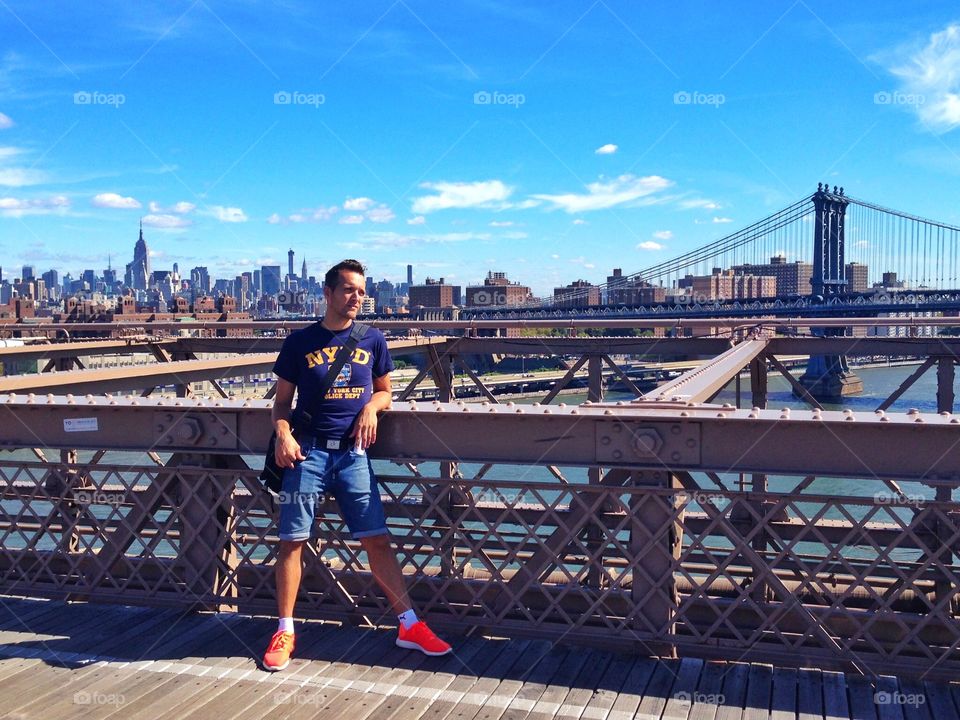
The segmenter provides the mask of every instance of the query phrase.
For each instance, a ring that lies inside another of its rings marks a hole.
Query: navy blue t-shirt
[[[349,337],[352,326],[333,333],[318,322],[309,327],[293,332],[285,339],[273,369],[275,374],[297,386],[297,411],[304,410],[312,415],[311,430],[324,437],[342,437],[348,435],[357,416],[370,399],[373,392],[372,381],[392,371],[394,367],[383,332],[373,328],[369,329],[322,400],[316,398],[322,380],[340,348]]]

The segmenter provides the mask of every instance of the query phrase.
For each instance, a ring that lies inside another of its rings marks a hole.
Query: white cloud
[[[673,232],[669,230],[664,230],[662,231],[657,231],[653,233],[653,237],[662,240],[669,240],[674,237]]]
[[[532,197],[552,203],[554,207],[572,213],[606,209],[622,205],[650,204],[651,196],[673,185],[672,181],[658,176],[637,177],[629,173],[613,179],[597,181],[586,186],[587,194],[568,193],[559,195],[539,194]]]
[[[652,241],[646,241],[639,243],[635,248],[648,251],[656,251],[661,250],[665,247],[659,243]]]
[[[732,222],[732,219],[728,217],[714,217],[711,221],[715,224],[729,223]]]
[[[616,153],[618,150],[618,146],[615,144],[605,144],[595,150],[595,154],[604,155],[608,155]]]
[[[936,132],[947,132],[960,126],[960,24],[951,24],[941,31],[931,34],[928,43],[922,48],[913,52],[906,58],[899,57],[889,71],[901,80],[900,94],[906,97],[900,102],[895,94],[888,99],[890,103],[902,104],[912,108],[922,122]],[[878,97],[885,93],[878,93],[874,101],[879,102]]]
[[[185,228],[191,226],[193,222],[178,215],[166,214],[155,214],[151,213],[142,218],[144,226],[161,229],[174,229]]]
[[[370,208],[375,204],[373,199],[366,197],[361,197],[359,198],[349,198],[344,202],[343,207],[344,210],[350,212],[361,212]]]
[[[71,203],[68,197],[62,195],[45,198],[24,199],[9,197],[0,197],[0,216],[7,217],[21,217],[29,215],[62,214],[70,207]]]
[[[586,221],[580,218],[578,218],[573,220],[572,224],[575,225],[583,225],[587,224]]]
[[[339,221],[339,224],[359,224],[363,223],[364,219],[362,215],[350,215],[342,217]]]
[[[385,250],[416,245],[427,245],[453,243],[475,240],[491,240],[490,233],[458,232],[427,234],[403,234],[395,232],[370,231],[362,234],[359,243],[345,243],[344,246],[353,249],[362,249]]]
[[[528,233],[520,231],[511,231],[503,233],[502,237],[506,239],[512,239],[516,240],[528,238]]]
[[[679,202],[679,206],[683,209],[702,209],[713,210],[720,209],[721,205],[714,201],[705,199],[691,199],[689,200],[684,200]]]
[[[510,227],[516,224],[512,221],[491,221],[489,224],[490,227]]]
[[[9,129],[15,125],[14,121],[7,115],[1,112],[0,113],[0,130]]]
[[[366,216],[371,222],[380,224],[387,223],[395,219],[396,216],[392,210],[385,205],[379,205],[366,212]]]
[[[315,223],[329,221],[340,209],[337,205],[331,206],[321,206],[314,208],[302,209],[285,217],[275,213],[271,214],[266,221],[271,224],[308,223]]]
[[[142,207],[141,203],[133,197],[125,197],[115,193],[101,193],[94,196],[91,203],[94,207],[117,209],[137,209]]]
[[[555,260],[560,258],[561,257],[557,254],[551,254],[550,257]]]
[[[587,269],[595,269],[595,264],[586,260],[586,258],[582,256],[570,259],[569,261],[570,263],[579,265]]]
[[[0,186],[15,187],[22,187],[32,185],[43,184],[46,180],[46,174],[42,172],[26,168],[0,168]]]
[[[183,201],[176,203],[168,208],[164,208],[158,203],[154,201],[149,201],[148,206],[149,212],[155,214],[171,213],[183,215],[190,213],[197,208],[195,204]]]
[[[407,224],[413,226],[417,226],[424,225],[426,221],[424,216],[420,215],[421,216],[416,216],[412,218],[407,219]]]
[[[215,205],[210,207],[213,214],[220,222],[231,223],[240,223],[248,221],[248,217],[241,208],[220,206]]]
[[[420,187],[434,191],[438,194],[415,198],[412,207],[414,213],[423,214],[445,209],[458,208],[493,207],[504,207],[509,205],[505,202],[514,189],[497,180],[472,182],[458,182],[422,183]]]

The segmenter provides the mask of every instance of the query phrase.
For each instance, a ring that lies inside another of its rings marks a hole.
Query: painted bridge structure
[[[960,503],[960,421],[954,392],[960,339],[947,335],[895,338],[838,335],[784,336],[798,320],[702,321],[726,331],[707,337],[581,337],[574,334],[597,321],[564,321],[569,337],[491,337],[440,335],[428,324],[391,332],[392,352],[419,368],[383,416],[374,448],[388,522],[415,602],[438,628],[612,649],[644,657],[717,659],[843,670],[879,689],[884,675],[899,675],[907,684],[955,680],[960,674]],[[230,399],[218,380],[267,371],[288,326],[275,325],[265,337],[179,338],[55,342],[0,349],[3,358],[30,357],[50,372],[0,378],[0,482],[0,594],[168,608],[273,614],[276,503],[256,481],[269,433],[270,398]],[[390,613],[358,544],[351,541],[332,501],[320,506],[316,543],[311,543],[297,614],[360,626],[377,624]],[[874,407],[857,411],[824,407],[784,365],[784,358],[803,355],[911,359],[901,386]],[[487,387],[469,358],[488,355],[558,356],[567,370],[537,403],[510,402]],[[691,370],[643,393],[623,369],[626,360],[696,360]],[[84,358],[133,351],[151,355],[151,363],[127,368],[89,369]],[[928,411],[899,407],[898,402],[927,373],[936,378]],[[770,408],[769,382],[781,376],[807,408]],[[605,373],[633,394],[634,400],[606,401]],[[481,398],[470,402],[457,397],[456,372],[478,388]],[[822,321],[863,328],[895,321],[863,318]],[[581,383],[589,399],[572,405],[562,402],[573,383]],[[946,331],[960,320],[919,318],[914,321]],[[424,382],[433,383],[436,400],[413,401]],[[214,397],[198,397],[197,382],[208,382]],[[632,321],[608,321],[612,331]]]

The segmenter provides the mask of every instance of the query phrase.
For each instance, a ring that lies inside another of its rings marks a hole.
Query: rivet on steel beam
[[[907,415],[919,415],[921,411],[917,408],[911,408],[907,410]]]
[[[507,407],[513,407],[517,404],[515,402],[511,401],[510,400],[507,404]]]
[[[727,417],[725,413],[719,412],[721,413],[717,413],[716,417],[721,419],[725,419]]]
[[[785,412],[780,414],[778,419],[790,419],[790,417],[789,413],[785,413]]]
[[[680,417],[690,417],[690,413],[687,411],[681,411],[680,413]]]
[[[561,408],[565,408],[567,407],[566,403],[559,403],[558,407]]]
[[[844,420],[848,422],[852,422],[855,421],[855,417],[851,414],[844,418]]]
[[[622,457],[622,451],[618,450],[614,450],[612,454],[613,458],[617,460],[621,459]]]
[[[604,412],[604,415],[612,415],[614,414],[612,410],[608,409],[607,408]]]
[[[592,401],[590,401],[588,400],[581,404],[586,405],[591,405],[593,404]]]
[[[751,411],[755,413],[759,413],[761,409],[757,406],[755,406],[751,408]]]
[[[874,411],[874,413],[880,416],[881,416],[885,415],[885,411],[882,409],[878,409]]]
[[[521,415],[524,411],[523,408],[519,408],[519,407],[514,411],[517,413],[521,413]]]
[[[28,402],[33,402],[35,395],[34,393],[29,393],[27,397],[28,398]]]
[[[490,402],[485,400],[480,404],[485,407],[490,405]]]
[[[489,409],[488,407],[488,412],[496,412],[496,409],[494,407],[490,407]]]
[[[621,407],[625,405],[626,403],[623,401],[621,400],[616,402],[616,406]]]
[[[546,408],[544,408],[543,413],[545,414],[549,414],[551,413],[551,409],[548,407]]]
[[[173,404],[177,407],[182,407],[183,405],[182,401],[178,400]]]
[[[134,398],[130,401],[130,405],[133,406],[138,406],[139,404],[139,400],[136,398]]]
[[[946,411],[944,411],[939,414],[943,417],[950,417],[951,413]]]
[[[538,402],[532,404],[532,407],[540,407],[540,403]]]
[[[752,413],[752,412],[747,415],[748,419],[757,419],[758,417],[759,416],[755,413]]]
[[[438,405],[435,409],[436,412],[441,412],[443,411],[443,407]]]
[[[729,410],[736,409],[734,405],[729,403],[725,403],[721,406],[725,409],[731,409]]]
[[[852,416],[853,414],[853,410],[851,409],[845,409],[842,411],[845,416]]]
[[[889,422],[890,420],[891,419],[887,416],[885,415],[880,417],[880,421],[883,422]]]
[[[951,424],[960,424],[960,418],[953,417],[950,421]]]
[[[925,421],[923,417],[917,416],[914,421],[914,422],[919,423],[924,423]]]
[[[464,406],[463,406],[461,411],[464,412],[470,412],[470,410],[468,407]]]
[[[681,456],[680,452],[673,452],[671,456],[672,460],[676,462],[680,460]]]

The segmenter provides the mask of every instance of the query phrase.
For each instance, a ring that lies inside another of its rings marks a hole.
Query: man
[[[397,645],[437,656],[450,652],[450,645],[436,637],[412,609],[397,558],[391,546],[376,479],[365,451],[376,440],[378,413],[391,406],[390,372],[394,369],[383,334],[372,327],[361,340],[322,399],[316,393],[339,349],[348,339],[365,292],[365,268],[357,260],[344,260],[327,271],[324,282],[325,316],[320,322],[288,335],[273,368],[278,380],[272,418],[277,435],[275,459],[284,470],[280,509],[280,548],[275,570],[280,624],[263,657],[263,668],[274,672],[286,668],[295,645],[293,611],[301,577],[302,546],[309,539],[314,522],[316,501],[322,494],[333,494],[353,538],[359,540],[368,557],[372,573],[397,614],[400,625]],[[296,411],[290,416],[295,389],[298,397]],[[309,415],[309,428],[301,429],[304,413]]]

